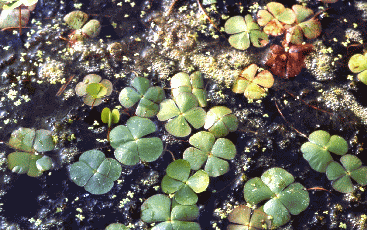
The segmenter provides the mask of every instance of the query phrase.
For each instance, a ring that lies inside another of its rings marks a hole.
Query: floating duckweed
[[[332,109],[334,111],[349,110],[353,112],[360,120],[363,124],[367,124],[367,108],[363,107],[361,104],[356,101],[356,99],[353,94],[346,90],[341,88],[333,87],[323,92],[319,100],[321,100],[327,107]]]
[[[331,80],[335,78],[335,73],[334,75],[335,67],[331,64],[333,60],[333,55],[326,53],[321,52],[322,49],[326,49],[326,48],[325,44],[324,46],[321,41],[317,41],[313,43],[314,47],[314,51],[313,51],[306,57],[305,62],[306,69],[312,74],[313,74],[318,81],[320,81]]]

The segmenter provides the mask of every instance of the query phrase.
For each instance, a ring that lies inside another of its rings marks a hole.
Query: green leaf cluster
[[[232,90],[235,93],[243,93],[246,98],[251,99],[259,99],[263,97],[266,93],[267,89],[272,87],[274,83],[274,78],[270,71],[266,70],[262,70],[261,72],[257,74],[258,70],[258,66],[256,64],[252,64],[247,67],[242,71],[240,75],[234,82]]]
[[[201,230],[200,226],[197,222],[193,222],[199,217],[199,208],[195,205],[179,205],[176,201],[171,199],[167,196],[162,194],[156,194],[147,199],[141,206],[141,220],[147,223],[157,223],[151,230]]]
[[[272,216],[272,222],[274,228],[285,224],[291,219],[291,215],[297,215],[306,209],[309,204],[309,195],[304,186],[299,183],[294,183],[294,177],[284,169],[275,167],[264,172],[261,178],[257,177],[253,178],[246,182],[244,189],[244,197],[247,202],[253,205],[255,205],[263,201],[268,200],[262,207],[265,213]]]
[[[216,138],[221,137],[223,137],[229,134],[229,132],[233,132],[237,130],[238,126],[238,122],[237,118],[232,112],[230,109],[224,106],[215,106],[210,109],[207,114],[205,120],[204,129],[205,129],[212,133]]]
[[[322,30],[320,21],[317,19],[312,16],[314,16],[314,12],[310,9],[302,5],[294,5],[293,4],[292,9],[295,13],[296,17],[296,21],[292,28],[288,29],[288,31],[290,35],[290,39],[291,43],[298,45],[301,45],[303,42],[303,35],[308,39],[314,39],[318,37],[321,33]]]
[[[100,31],[101,27],[100,22],[97,20],[93,19],[87,22],[88,18],[87,14],[81,11],[73,11],[69,13],[64,17],[64,21],[73,29],[77,31],[74,32],[79,35],[71,39],[76,40],[83,40],[87,37],[93,38],[97,37]]]
[[[196,71],[190,75],[186,73],[182,72],[175,74],[171,79],[171,90],[173,98],[174,98],[183,92],[190,93],[192,93],[197,99],[200,107],[206,107],[207,105],[207,98],[206,91],[204,88],[204,81],[201,72],[197,71]]]
[[[43,171],[49,170],[52,166],[52,161],[50,157],[40,154],[36,155],[35,152],[44,152],[53,150],[55,146],[52,136],[50,131],[41,129],[36,131],[35,129],[21,127],[17,130],[13,131],[9,140],[8,145],[16,149],[25,152],[14,152],[8,155],[7,159],[8,161],[8,168],[14,172],[20,174],[27,173],[28,176],[37,177],[41,175]]]
[[[227,230],[252,230],[267,229],[271,229],[271,223],[270,216],[266,214],[266,213],[259,209],[256,209],[252,211],[250,208],[245,205],[240,205],[235,208],[234,208],[230,214],[229,213],[228,219],[230,223],[228,226]]]
[[[341,165],[340,163],[334,161],[329,164],[326,170],[326,174],[329,180],[332,180],[332,185],[335,190],[344,193],[351,193],[354,189],[353,184],[351,178],[355,181],[362,186],[367,185],[367,167],[362,165],[361,159],[353,155],[347,154],[340,158]]]
[[[191,129],[190,125],[196,129],[197,129],[203,126],[205,122],[206,112],[199,105],[197,98],[191,93],[181,92],[176,96],[172,99],[165,99],[160,105],[161,107],[157,117],[160,121],[168,121],[165,125],[166,130],[171,134],[178,137],[183,137],[187,136],[191,133]]]
[[[344,193],[351,193],[354,189],[353,184],[351,179],[355,180],[359,184],[363,186],[367,185],[367,167],[362,165],[362,163],[360,159],[354,155],[346,154],[348,150],[348,143],[341,137],[336,135],[330,136],[330,134],[323,130],[319,130],[309,134],[309,142],[304,143],[301,147],[301,151],[305,159],[309,161],[311,168],[319,172],[326,172],[328,179],[332,181],[332,187],[337,191]],[[341,164],[333,160],[330,152],[343,156],[340,159]]]
[[[79,161],[74,163],[70,167],[70,176],[71,180],[79,186],[84,187],[86,191],[87,191],[93,194],[104,194],[110,191],[113,186],[115,180],[116,180],[120,177],[122,169],[120,164],[114,159],[110,158],[106,158],[104,153],[98,150],[90,150],[85,152],[79,157]]]
[[[351,57],[348,63],[348,66],[350,70],[354,73],[359,73],[357,76],[360,81],[367,85],[367,53],[363,54],[356,54]]]
[[[255,22],[250,14],[247,14],[244,19],[242,16],[235,16],[228,19],[225,24],[224,29],[226,33],[231,34],[228,41],[229,41],[230,45],[237,49],[242,50],[246,50],[250,45],[250,40],[254,47],[262,47],[267,45],[269,41],[268,39],[268,35],[262,31],[258,24]]]
[[[156,115],[159,110],[159,103],[161,103],[165,96],[162,88],[157,86],[151,87],[150,82],[147,78],[141,77],[135,77],[131,83],[131,87],[127,87],[122,90],[119,95],[119,101],[125,108],[129,108],[133,106],[138,103],[136,110],[136,115],[142,117],[152,117]]]
[[[289,8],[285,8],[283,4],[276,2],[270,2],[266,5],[267,9],[265,10],[259,10],[257,15],[258,19],[258,24],[265,27],[263,29],[266,34],[276,36],[282,35],[285,29],[284,26],[285,24],[289,25],[293,24],[296,20],[296,16],[294,12]]]
[[[216,140],[214,134],[205,131],[201,131],[191,136],[189,140],[189,143],[194,146],[186,149],[183,154],[183,159],[189,161],[191,169],[195,170],[199,170],[205,163],[204,169],[208,174],[209,176],[214,177],[221,176],[229,171],[229,164],[227,160],[233,159],[236,154],[236,148],[234,144],[229,140],[225,138],[220,138]]]
[[[112,93],[113,89],[113,85],[110,81],[106,79],[102,79],[99,75],[95,74],[89,74],[84,77],[83,81],[78,83],[76,86],[75,91],[77,95],[83,97],[83,101],[86,105],[93,106],[97,106],[101,104],[104,97],[108,96]]]
[[[179,159],[169,164],[166,170],[166,174],[162,180],[161,186],[163,191],[168,194],[174,194],[174,200],[178,203],[182,205],[192,205],[197,203],[198,199],[196,193],[200,193],[206,190],[209,184],[209,177],[207,173],[202,170],[198,170],[194,175],[190,176],[191,169],[190,168],[190,164],[187,160]]]
[[[309,135],[309,142],[304,143],[301,147],[301,152],[303,153],[303,157],[310,163],[311,168],[319,172],[326,172],[327,167],[333,160],[333,159],[330,153],[331,152],[338,155],[343,155],[347,153],[348,149],[348,145],[346,141],[342,137],[335,135],[331,136],[328,132],[321,130],[317,130]]]
[[[114,155],[117,160],[125,165],[135,165],[141,160],[145,162],[150,162],[154,161],[159,158],[163,150],[163,144],[161,139],[157,137],[151,137],[143,138],[143,137],[152,133],[156,132],[156,126],[150,119],[136,116],[127,119],[126,126],[120,125],[111,130],[109,138],[111,146],[115,149]]]
[[[287,32],[287,40],[294,44],[299,45],[303,43],[303,36],[309,39],[314,39],[320,35],[322,30],[320,21],[314,17],[314,12],[310,9],[302,5],[293,5],[292,9],[288,8],[285,8],[283,4],[276,2],[269,2],[267,5],[267,10],[259,10],[258,15],[257,13],[259,25],[264,26],[264,32],[269,35],[278,36],[284,33],[285,29]]]

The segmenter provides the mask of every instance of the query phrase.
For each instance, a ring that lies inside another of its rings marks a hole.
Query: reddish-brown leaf
[[[302,69],[305,65],[304,60],[305,60],[305,56],[313,50],[313,45],[309,44],[303,45],[291,45],[288,50],[288,52],[285,51],[284,47],[277,45],[273,45],[270,49],[270,54],[268,59],[265,64],[270,70],[274,75],[276,75],[287,78],[294,77],[300,73]]]

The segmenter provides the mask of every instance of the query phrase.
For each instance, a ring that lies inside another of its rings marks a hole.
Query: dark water
[[[364,187],[357,186],[353,194],[343,194],[334,190],[325,174],[312,170],[300,151],[300,147],[307,139],[300,135],[296,130],[307,135],[316,130],[321,129],[345,138],[349,145],[348,153],[357,155],[365,165],[363,145],[366,141],[367,105],[365,94],[367,86],[356,80],[356,76],[349,71],[347,66],[349,58],[354,54],[363,52],[363,47],[351,38],[349,49],[341,43],[346,41],[346,31],[354,28],[354,36],[366,40],[366,18],[358,2],[342,1],[328,6],[328,15],[320,18],[323,29],[321,36],[316,40],[333,49],[332,53],[322,56],[319,48],[308,61],[319,63],[327,57],[332,60],[342,54],[333,67],[326,61],[327,71],[309,67],[292,79],[275,78],[275,84],[261,103],[250,103],[241,95],[236,95],[229,89],[214,80],[243,68],[250,62],[262,63],[268,47],[257,49],[250,47],[247,52],[234,51],[229,45],[224,34],[215,40],[210,33],[215,30],[205,21],[206,28],[197,24],[189,25],[188,14],[200,12],[195,1],[177,1],[171,16],[171,21],[162,17],[172,2],[147,1],[141,2],[83,1],[40,1],[30,18],[29,28],[23,28],[21,37],[11,31],[0,31],[0,74],[1,78],[0,97],[0,140],[7,142],[12,131],[20,127],[29,127],[52,130],[59,141],[54,151],[45,153],[54,160],[54,169],[37,178],[14,174],[6,166],[5,157],[14,150],[4,144],[1,145],[0,229],[102,229],[114,221],[129,225],[134,229],[148,229],[148,225],[140,221],[140,207],[144,200],[151,196],[162,192],[153,188],[159,185],[173,156],[167,151],[155,162],[123,167],[122,175],[111,191],[103,195],[91,195],[69,179],[68,165],[76,161],[81,153],[91,149],[99,149],[109,157],[114,157],[113,150],[108,143],[96,141],[107,137],[107,126],[100,121],[100,114],[103,108],[119,106],[118,95],[136,73],[143,77],[145,73],[154,84],[166,88],[166,98],[170,97],[168,76],[173,76],[176,72],[199,70],[203,71],[209,99],[208,108],[217,105],[225,105],[232,109],[240,121],[239,129],[226,137],[236,145],[237,155],[230,163],[231,170],[227,174],[210,180],[209,188],[199,195],[200,216],[198,220],[202,229],[213,229],[213,224],[224,230],[228,224],[228,220],[219,218],[218,209],[225,210],[236,204],[245,203],[243,196],[244,177],[248,179],[259,176],[268,169],[274,167],[284,168],[294,176],[296,181],[310,189],[310,206],[298,216],[292,216],[291,221],[279,229],[341,229],[365,229],[366,225],[361,220],[367,209],[367,195]],[[65,40],[73,31],[62,23],[63,16],[75,9],[74,3],[83,3],[81,9],[102,23],[101,34],[95,39],[88,39],[80,50],[72,53],[68,49],[77,49],[73,42]],[[114,92],[100,105],[92,108],[83,104],[79,97],[72,94],[76,85],[88,73],[97,73],[114,84]],[[243,6],[244,14],[253,1],[219,1],[217,12],[207,9],[209,16],[223,26],[225,21],[220,15],[239,15]],[[182,158],[182,153],[189,145],[188,138],[176,138],[166,134],[163,123],[154,116],[153,120],[158,128],[157,136],[162,138],[166,147],[178,159]],[[211,67],[226,71],[222,75],[214,74],[200,63],[199,55],[207,55],[204,61],[214,56],[218,64]],[[122,54],[112,56],[107,47],[114,42],[123,43]],[[120,124],[125,124],[127,119],[135,113],[133,108],[121,113]],[[197,41],[193,44],[181,38],[192,32],[197,32]],[[60,88],[72,76],[72,80],[60,96],[55,96]],[[308,6],[316,11],[323,3],[311,1]],[[270,44],[280,44],[280,38],[270,38]],[[240,59],[239,52],[246,58],[237,65],[232,63]],[[228,52],[227,61],[220,59]],[[354,80],[347,79],[347,75],[352,75]],[[260,1],[259,5],[265,5],[266,1]],[[13,104],[20,99],[21,105]],[[56,84],[51,84],[54,75]],[[184,58],[189,61],[182,64]]]

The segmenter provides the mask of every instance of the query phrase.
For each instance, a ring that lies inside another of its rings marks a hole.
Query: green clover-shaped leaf
[[[346,141],[341,137],[336,135],[330,136],[330,134],[323,130],[319,130],[310,134],[309,138],[309,142],[304,143],[301,147],[301,152],[303,153],[303,157],[310,163],[311,168],[319,172],[325,172],[327,167],[333,160],[332,156],[331,156],[330,152],[334,153],[338,155],[344,155],[348,150],[348,145]]]
[[[238,126],[238,121],[236,116],[234,115],[230,109],[224,106],[215,106],[209,110],[205,119],[204,129],[206,129],[210,132],[214,134],[215,137],[222,137],[227,136],[229,132],[233,132],[237,130]]]
[[[174,75],[171,79],[171,89],[173,98],[174,98],[182,92],[191,93],[197,98],[200,107],[206,107],[207,103],[207,98],[206,91],[204,88],[204,83],[202,75],[199,71],[196,71],[189,76],[189,75],[183,72],[178,73]]]
[[[163,192],[170,194],[174,193],[175,201],[182,205],[192,205],[196,203],[198,199],[196,193],[200,193],[206,190],[206,189],[209,184],[209,178],[208,174],[204,171],[200,170],[190,177],[190,164],[187,160],[179,159],[169,164],[166,170],[167,175],[163,179],[161,184]]]
[[[229,34],[233,34],[229,37],[229,42],[234,48],[242,50],[246,50],[250,45],[250,41],[256,47],[262,47],[268,44],[268,35],[261,31],[260,27],[255,23],[251,15],[249,14],[244,17],[240,16],[235,16],[228,19],[225,24],[225,32]]]
[[[127,87],[122,90],[119,95],[119,100],[122,105],[127,108],[131,107],[138,103],[136,110],[136,115],[143,117],[150,117],[154,116],[158,113],[159,109],[159,104],[164,98],[164,90],[160,87],[150,87],[150,82],[148,79],[141,77],[137,77],[132,80],[131,85],[133,87]]]
[[[178,137],[185,137],[191,133],[191,129],[189,124],[196,129],[197,129],[203,126],[205,122],[206,113],[202,108],[198,107],[198,102],[196,98],[192,93],[188,93],[182,92],[173,99],[167,99],[161,102],[161,108],[157,116],[160,121],[169,120],[165,125],[166,130],[171,134]]]
[[[85,187],[85,190],[93,194],[104,194],[110,191],[113,186],[115,180],[116,180],[120,177],[122,169],[120,164],[115,160],[110,158],[106,158],[103,152],[96,150],[90,150],[85,152],[79,157],[79,161],[74,163],[70,167],[70,176],[71,180],[79,186]]]
[[[167,196],[162,194],[158,194],[150,197],[142,204],[141,209],[141,218],[143,222],[150,223],[158,223],[150,230],[200,230],[200,225],[194,221],[198,218],[199,214],[199,208],[195,205],[183,205],[177,204],[173,199],[173,201]]]
[[[303,35],[307,38],[309,39],[313,39],[317,37],[321,34],[321,30],[322,30],[320,21],[318,19],[314,18],[309,18],[314,14],[312,10],[302,5],[293,5],[292,8],[295,13],[297,18],[296,23],[298,23],[288,30],[291,36],[291,41],[293,44],[300,45],[303,43]]]
[[[269,2],[267,5],[267,10],[259,10],[257,15],[258,19],[258,24],[261,26],[265,26],[263,30],[266,34],[276,36],[282,35],[285,29],[284,24],[290,25],[293,24],[296,20],[296,15],[293,10],[289,9],[290,8],[285,8],[283,4],[276,2]]]
[[[290,220],[290,214],[297,215],[308,207],[309,203],[309,196],[305,187],[298,183],[294,183],[294,177],[284,169],[275,167],[265,171],[261,177],[262,178],[256,177],[247,181],[244,187],[244,197],[247,202],[254,205],[262,201],[269,200],[262,206],[265,213],[273,217],[273,226],[275,227],[283,225]]]
[[[263,211],[259,209],[253,210],[253,214],[251,209],[245,205],[239,205],[238,207],[234,208],[230,214],[229,213],[228,219],[231,223],[230,225],[229,223],[227,230],[250,230],[267,229],[271,229],[271,223],[270,216],[263,212]]]
[[[267,70],[263,70],[255,76],[259,67],[255,64],[251,64],[251,65],[245,68],[242,72],[240,76],[235,81],[232,90],[235,93],[244,93],[245,97],[249,99],[259,99],[265,95],[266,89],[272,87],[274,80],[273,75]]]
[[[332,185],[334,189],[340,192],[345,193],[351,193],[354,189],[353,184],[351,178],[355,180],[359,184],[363,186],[367,185],[367,167],[362,165],[361,159],[353,155],[347,154],[342,156],[340,160],[342,165],[334,161],[329,164],[326,170],[326,174],[329,180],[333,180]]]
[[[193,170],[197,170],[201,168],[205,163],[204,169],[208,174],[209,176],[214,177],[221,176],[229,171],[229,163],[226,161],[233,159],[236,153],[236,149],[234,144],[229,140],[225,138],[220,138],[215,141],[215,136],[209,132],[202,131],[195,134],[190,137],[189,142],[195,147],[190,147],[185,150],[183,154],[183,159],[187,160]]]
[[[156,127],[154,123],[147,118],[142,118],[137,116],[133,116],[126,122],[126,126],[120,125],[111,130],[110,135],[110,143],[113,148],[115,148],[115,156],[117,160],[126,165],[134,165],[138,163],[139,159],[146,162],[151,162],[156,160],[161,154],[163,150],[163,144],[160,138],[155,137],[145,138],[141,138],[156,131]]]

